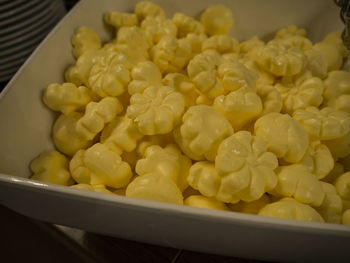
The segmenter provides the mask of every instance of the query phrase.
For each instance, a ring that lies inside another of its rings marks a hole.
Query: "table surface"
[[[46,223],[23,216],[5,207],[0,205],[0,250],[2,259],[8,259],[4,262],[33,262],[38,263],[45,262],[56,263],[60,262],[69,263],[102,263],[119,262],[146,263],[150,262],[165,263],[190,263],[194,262],[211,263],[251,263],[264,262],[254,260],[237,258],[201,253],[158,246],[104,236],[87,232],[77,229],[54,225]]]

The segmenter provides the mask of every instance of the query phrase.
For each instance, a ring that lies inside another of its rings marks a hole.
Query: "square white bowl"
[[[27,179],[30,175],[29,162],[42,151],[54,148],[51,139],[51,128],[56,115],[46,108],[42,102],[42,93],[49,83],[63,83],[63,73],[66,67],[74,62],[71,52],[70,38],[77,27],[84,25],[93,28],[105,42],[112,37],[103,24],[102,14],[109,10],[132,12],[138,0],[119,1],[111,0],[100,1],[86,0],[80,2],[56,27],[41,44],[12,79],[0,96],[0,203],[24,215],[49,222],[79,228],[97,233],[166,246],[240,257],[280,261],[339,261],[350,262],[348,247],[350,243],[350,227],[342,225],[302,222],[257,216],[232,212],[216,211],[142,200],[79,190],[52,184],[43,183]],[[290,0],[286,1],[270,0],[223,1],[215,0],[206,1],[196,0],[154,1],[164,8],[170,18],[174,12],[182,12],[196,17],[210,4],[222,3],[232,9],[235,21],[235,26],[231,33],[240,40],[247,39],[252,36],[271,37],[276,30],[287,25],[294,24],[307,29],[309,37],[315,41],[321,40],[325,34],[343,28],[339,18],[339,8],[330,0]]]

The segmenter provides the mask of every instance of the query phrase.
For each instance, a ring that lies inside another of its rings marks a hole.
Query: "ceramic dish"
[[[29,162],[42,151],[54,148],[49,135],[55,115],[44,106],[41,99],[43,91],[49,83],[62,82],[64,69],[74,61],[71,52],[70,38],[77,27],[83,25],[92,27],[105,42],[111,38],[102,21],[102,14],[109,10],[132,11],[138,0],[121,1],[109,0],[102,1],[86,0],[80,2],[56,27],[41,44],[16,74],[0,96],[0,203],[24,215],[53,223],[79,228],[97,233],[133,240],[172,247],[240,257],[279,261],[309,261],[330,262],[339,261],[350,262],[348,248],[350,240],[350,227],[341,225],[284,220],[230,212],[218,211],[174,205],[79,190],[61,186],[43,183],[27,179],[30,175],[28,167]],[[178,11],[195,17],[210,4],[222,3],[232,8],[236,23],[232,34],[240,40],[245,39],[256,34],[263,38],[269,36],[278,29],[289,24],[296,24],[307,29],[312,40],[320,40],[326,33],[343,28],[339,18],[339,10],[332,1],[306,0],[290,1],[267,0],[227,1],[177,0],[155,1],[163,7],[169,16]]]

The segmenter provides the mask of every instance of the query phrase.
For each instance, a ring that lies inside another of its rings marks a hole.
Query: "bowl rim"
[[[135,198],[112,194],[95,192],[87,190],[70,188],[71,187],[38,181],[31,179],[8,175],[0,173],[0,184],[6,185],[10,187],[23,188],[39,191],[49,192],[69,197],[75,199],[84,199],[99,202],[106,202],[112,205],[126,206],[130,209],[137,210],[148,210],[153,213],[169,214],[169,216],[178,215],[188,218],[194,218],[199,217],[211,221],[225,221],[226,223],[250,225],[259,226],[263,228],[288,230],[293,232],[314,233],[350,237],[350,226],[345,225],[319,222],[311,222],[277,218],[262,216],[231,211],[225,211],[201,208],[187,206]]]

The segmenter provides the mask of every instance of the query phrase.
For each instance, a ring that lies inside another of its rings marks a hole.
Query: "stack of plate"
[[[62,0],[5,0],[1,0],[0,3],[0,82],[8,81],[42,40],[55,25],[65,14],[65,7]]]

